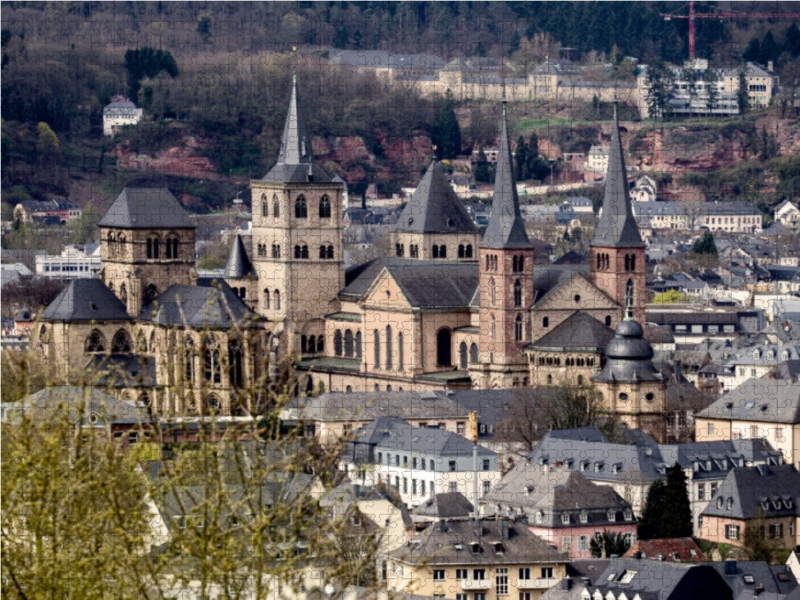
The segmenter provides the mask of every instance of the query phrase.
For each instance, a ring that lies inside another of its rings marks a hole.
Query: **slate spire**
[[[237,279],[241,279],[246,278],[251,275],[255,277],[256,273],[248,256],[243,241],[238,233],[231,247],[229,256],[224,273],[224,278]]]
[[[511,151],[505,102],[503,102],[503,115],[502,119],[500,145],[496,167],[496,173],[491,217],[480,245],[481,247],[498,249],[507,248],[530,248],[531,246],[520,211]]]
[[[602,215],[596,228],[593,240],[590,245],[608,247],[645,247],[633,215],[630,193],[619,130],[619,124],[616,105],[615,103],[612,134],[602,211]]]
[[[268,180],[287,182],[330,182],[330,177],[313,163],[311,137],[308,133],[298,93],[296,73],[293,78],[290,102],[282,136],[279,156],[277,162],[263,179]]]

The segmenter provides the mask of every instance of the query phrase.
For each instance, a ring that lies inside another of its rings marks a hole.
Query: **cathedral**
[[[504,103],[490,223],[482,236],[435,161],[431,163],[390,234],[392,255],[346,269],[343,258],[343,183],[316,166],[295,80],[277,162],[263,178],[251,181],[253,234],[249,252],[239,237],[234,242],[221,280],[198,278],[194,257],[195,225],[168,189],[125,188],[100,222],[103,264],[99,279],[73,280],[46,310],[32,340],[55,369],[68,376],[71,369],[116,372],[114,386],[163,415],[244,414],[258,409],[257,381],[276,378],[280,360],[290,356],[300,373],[300,392],[530,387],[595,382],[608,404],[632,427],[644,426],[661,439],[666,384],[651,364],[652,349],[643,337],[645,298],[645,247],[633,216],[617,117],[614,123],[602,214],[591,242],[589,262],[582,264],[549,263],[528,236],[520,211]]]

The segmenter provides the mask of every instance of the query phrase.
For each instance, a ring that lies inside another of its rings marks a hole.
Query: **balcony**
[[[521,579],[517,580],[517,589],[521,590],[538,589],[548,589],[556,585],[560,580],[556,578],[536,578],[532,579]]]
[[[492,585],[492,581],[489,579],[460,579],[461,589],[465,591],[480,590],[487,590],[491,589]]]

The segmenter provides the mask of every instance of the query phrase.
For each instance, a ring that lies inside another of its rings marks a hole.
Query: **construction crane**
[[[695,19],[717,19],[721,20],[725,19],[736,20],[761,19],[800,19],[800,13],[761,13],[727,12],[696,13],[694,9],[695,1],[689,1],[689,15],[682,15],[674,14],[678,11],[683,9],[687,5],[684,5],[672,13],[660,15],[667,21],[674,19],[688,19],[689,23],[689,55],[692,60],[695,58]]]

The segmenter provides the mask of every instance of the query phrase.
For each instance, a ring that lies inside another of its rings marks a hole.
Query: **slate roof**
[[[565,563],[566,558],[533,533],[522,523],[506,521],[482,520],[476,525],[474,521],[454,520],[452,521],[441,521],[401,547],[389,553],[391,557],[408,564],[418,565],[423,560],[427,566],[452,565],[470,565],[483,566],[512,564]],[[471,543],[477,543],[480,551],[474,554],[471,548]],[[507,539],[502,539],[501,529],[507,527]],[[503,545],[496,548],[495,543],[499,543]]]
[[[65,410],[71,422],[81,421],[84,426],[89,425],[102,427],[106,424],[135,424],[149,422],[150,419],[143,407],[137,407],[134,402],[119,400],[97,387],[61,386],[54,386],[24,397],[16,405],[24,410],[27,415],[33,419],[45,418],[59,410]],[[88,420],[92,414],[102,419],[95,424]],[[82,407],[82,412],[77,412]]]
[[[644,329],[635,321],[626,319],[620,322],[615,329],[613,338],[606,344],[604,352],[607,360],[605,365],[601,371],[591,377],[592,380],[606,382],[663,381],[663,376],[653,365],[652,360],[654,353],[651,345],[644,337]]]
[[[734,598],[740,598],[743,593],[748,594],[744,597],[755,598],[754,589],[763,584],[763,591],[756,597],[761,598],[766,594],[789,593],[797,588],[797,583],[793,576],[786,582],[782,582],[777,579],[777,574],[768,563],[761,561],[724,561],[709,563],[709,566],[717,571],[732,590]],[[748,583],[743,579],[746,574],[753,578],[752,583]]]
[[[196,286],[190,286],[174,284],[143,308],[139,318],[160,325],[220,328],[227,329],[236,324],[243,324],[247,321],[258,318],[247,307],[238,295],[223,281],[198,278]]]
[[[331,182],[330,177],[319,167],[313,161],[311,136],[307,132],[304,118],[297,91],[297,81],[295,75],[287,115],[281,140],[281,148],[277,162],[262,180],[287,183],[308,182]]]
[[[243,279],[251,276],[255,278],[257,277],[255,270],[249,258],[240,234],[237,234],[231,248],[226,266],[224,270],[224,277],[234,279]]]
[[[596,227],[594,236],[590,245],[595,246],[624,248],[629,247],[643,248],[645,245],[641,238],[639,230],[634,219],[624,158],[619,129],[619,123],[615,107],[614,120],[612,130],[612,137],[603,203],[602,214]]]
[[[413,259],[379,258],[346,271],[346,286],[340,293],[340,297],[350,299],[361,299],[384,268],[391,274],[412,306],[420,308],[444,307],[449,308],[468,308],[479,283],[479,272],[477,263],[462,263],[442,261],[421,261]]]
[[[800,384],[784,379],[774,379],[754,378],[746,381],[694,416],[698,418],[722,419],[791,424],[800,424]]]
[[[534,305],[541,303],[548,295],[572,277],[577,273],[587,276],[590,270],[588,263],[581,263],[577,264],[565,264],[537,265],[534,271]]]
[[[417,233],[476,233],[478,230],[436,161],[432,161],[394,227],[394,231]]]
[[[354,443],[365,444],[379,448],[386,448],[396,451],[403,451],[426,454],[430,456],[460,456],[471,455],[473,450],[473,444],[463,436],[453,432],[431,427],[425,428],[415,427],[399,417],[384,416],[357,430],[353,433]],[[496,457],[496,453],[478,444],[478,456]],[[348,455],[346,450],[343,455]]]
[[[608,342],[615,337],[612,330],[589,314],[581,311],[577,311],[544,336],[528,346],[530,348],[555,348],[566,349],[589,348],[599,351],[603,350]]]
[[[125,187],[99,222],[99,227],[108,227],[150,229],[196,228],[195,224],[179,202],[167,188],[131,188]]]
[[[794,465],[760,465],[752,467],[738,467],[731,470],[709,502],[702,515],[744,520],[757,517],[761,510],[765,517],[798,516],[798,499],[800,499],[800,475]]]
[[[149,389],[157,386],[155,358],[142,355],[118,354],[93,354],[84,369],[88,376],[96,379],[95,384],[102,387],[133,388]]]
[[[653,558],[664,557],[664,560],[675,562],[708,562],[706,556],[691,537],[670,538],[646,540],[638,539],[623,556],[629,558],[634,558],[637,553],[641,553],[641,558]]]
[[[685,468],[693,468],[698,463],[693,475],[694,479],[724,479],[728,471],[735,466],[734,460],[749,464],[766,462],[769,456],[774,460],[782,461],[782,452],[772,449],[768,443],[760,439],[726,440],[660,445],[643,440],[635,444],[629,443],[612,444],[606,441],[595,441],[590,437],[585,441],[561,436],[550,430],[528,457],[533,464],[547,464],[554,467],[560,464],[571,471],[579,471],[590,481],[644,483],[648,484],[657,479],[664,479],[669,468],[677,462]],[[600,462],[600,471],[594,468]],[[611,468],[616,463],[616,472]]]
[[[416,516],[442,519],[468,518],[473,510],[473,505],[461,492],[449,492],[447,493],[439,493],[421,503],[412,513]]]
[[[126,307],[100,279],[92,278],[82,278],[70,281],[67,285],[43,312],[42,317],[45,321],[128,321],[132,318],[127,312]]]
[[[320,506],[324,508],[336,507],[340,509],[345,508],[349,505],[363,501],[368,502],[376,500],[387,500],[400,512],[403,522],[406,526],[410,525],[412,521],[410,514],[405,504],[392,497],[385,488],[378,486],[364,486],[348,482],[343,482],[334,488],[328,491],[321,496],[319,500]]]
[[[633,512],[629,513],[631,520],[624,520],[625,510],[632,507],[612,487],[594,484],[580,473],[561,468],[557,469],[521,461],[499,483],[495,488],[481,499],[491,505],[507,506],[516,511],[522,511],[529,516],[528,525],[552,528],[581,526],[580,514],[586,512],[587,526],[607,526],[611,524],[606,513],[613,509],[616,523],[633,523]],[[569,524],[563,524],[562,516],[569,513]],[[541,511],[541,522],[530,517]]]
[[[573,264],[583,264],[588,262],[588,258],[585,256],[573,250],[570,250],[552,263],[552,264],[556,265]]]
[[[499,249],[504,248],[528,248],[532,247],[526,232],[524,221],[521,215],[514,173],[506,111],[506,106],[504,101],[499,152],[496,165],[496,175],[491,216],[482,240],[480,247]]]

